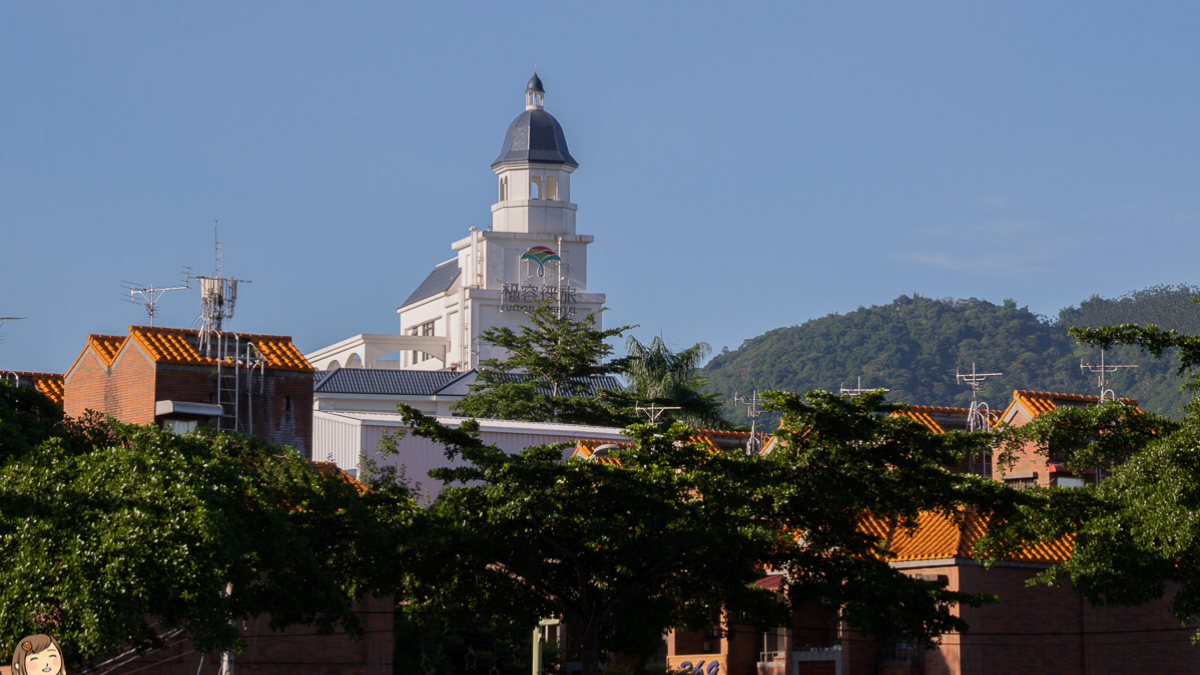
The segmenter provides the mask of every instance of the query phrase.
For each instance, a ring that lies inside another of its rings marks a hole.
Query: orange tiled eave
[[[1018,403],[1034,417],[1052,411],[1058,406],[1058,401],[1097,404],[1100,400],[1099,396],[1023,390],[1013,390],[1013,401],[1005,411],[1003,418],[1007,416],[1012,407]],[[1138,411],[1136,399],[1122,398],[1120,402]]]
[[[198,337],[199,331],[188,329],[130,326],[130,337],[135,339],[155,362],[186,365],[208,365],[216,363],[216,359],[199,354],[188,339]],[[226,333],[225,337],[234,336],[240,341],[253,343],[266,362],[267,367],[274,370],[285,370],[299,372],[313,372],[313,368],[295,346],[289,336],[237,333]]]
[[[62,407],[64,400],[64,375],[55,373],[20,371],[12,371],[19,377],[26,378],[32,382],[34,388],[49,398],[55,403]]]
[[[908,562],[962,558],[970,558],[975,544],[987,531],[986,524],[981,517],[974,513],[961,514],[959,520],[936,512],[923,512],[919,515],[917,526],[911,530],[896,526],[891,526],[873,517],[866,518],[860,526],[863,532],[877,536],[887,545],[891,553],[890,562]],[[1072,538],[1065,537],[1052,542],[1040,542],[1022,548],[1008,561],[1052,564],[1069,560],[1073,546]]]

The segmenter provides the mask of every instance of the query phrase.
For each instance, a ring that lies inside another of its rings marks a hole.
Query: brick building
[[[108,414],[122,421],[141,424],[159,423],[183,432],[199,424],[212,424],[223,430],[235,430],[261,437],[271,443],[291,445],[302,457],[311,458],[313,387],[313,369],[288,337],[234,333],[211,333],[206,337],[196,330],[156,327],[131,326],[127,336],[89,335],[86,345],[64,376],[64,411],[74,417],[90,409]]]
[[[1135,607],[1094,607],[1068,587],[1028,584],[1038,573],[1071,556],[1070,540],[1032,546],[988,568],[971,556],[976,541],[986,533],[986,522],[974,513],[961,513],[961,522],[939,514],[924,513],[915,529],[907,531],[870,518],[862,526],[880,538],[895,555],[887,561],[892,567],[959,592],[995,595],[999,601],[978,608],[955,607],[948,610],[963,618],[971,628],[964,634],[946,634],[932,650],[913,643],[878,640],[837,619],[829,609],[813,604],[798,611],[790,625],[766,629],[735,624],[722,636],[719,631],[673,631],[667,635],[665,661],[672,667],[713,675],[1009,675],[1110,675],[1157,672],[1170,673],[1200,672],[1200,648],[1190,643],[1196,627],[1182,627],[1170,616],[1166,599]],[[1014,485],[1076,485],[1082,480],[1028,446],[1019,453],[1016,467],[1000,467],[994,457],[950,469],[991,476]],[[1021,425],[1061,405],[1079,406],[1099,403],[1098,397],[1017,390],[1005,411],[990,422]],[[899,413],[939,433],[968,429],[970,409],[912,405]],[[784,576],[770,573],[759,580],[759,585],[778,592],[784,588]],[[594,444],[579,443],[575,455],[590,456]],[[769,452],[777,441],[773,438],[765,447]],[[1136,401],[1122,399],[1124,404],[1136,407]],[[722,620],[714,610],[714,626]]]
[[[993,457],[992,467],[995,478],[1016,486],[1030,485],[1071,487],[1081,485],[1084,480],[1094,479],[1094,473],[1088,470],[1081,475],[1075,475],[1056,462],[1054,458],[1047,458],[1031,445],[1027,445],[1016,453],[1012,466],[1002,465],[998,455]],[[1020,427],[1041,415],[1063,406],[1078,407],[1098,404],[1101,397],[1092,395],[1079,395],[1019,390],[1015,390],[1011,402],[999,418],[999,424]],[[1136,399],[1122,398],[1119,402],[1139,412]]]
[[[17,386],[24,386],[33,388],[45,395],[52,401],[60,406],[64,404],[64,376],[60,374],[37,372],[15,371],[0,372],[0,378],[5,380]]]

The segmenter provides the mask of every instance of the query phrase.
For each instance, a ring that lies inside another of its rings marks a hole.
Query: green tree
[[[1068,583],[1094,604],[1139,605],[1170,595],[1170,612],[1183,625],[1200,619],[1200,452],[1200,398],[1184,406],[1184,416],[1176,422],[1111,403],[1080,409],[1060,408],[1040,416],[1024,427],[1010,432],[1010,444],[1028,443],[1049,457],[1060,458],[1077,469],[1111,466],[1111,476],[1094,485],[1071,489],[1037,490],[1039,500],[1025,509],[1024,518],[1014,518],[1008,527],[1026,530],[1016,536],[1074,536],[1074,550],[1071,559],[1044,572],[1040,578],[1047,583]],[[1070,331],[1082,341],[1106,348],[1119,344],[1136,346],[1158,356],[1177,350],[1182,375],[1200,365],[1200,337],[1157,327],[1127,324]]]
[[[469,423],[461,429],[446,428],[410,408],[401,408],[416,434],[438,441],[467,465],[431,472],[448,485],[430,511],[424,557],[411,579],[410,610],[427,611],[469,603],[505,625],[533,625],[540,618],[558,616],[582,630],[581,656],[586,674],[595,674],[603,651],[645,655],[654,649],[666,629],[708,627],[713,609],[722,608],[733,621],[780,626],[792,608],[817,600],[874,635],[928,639],[965,626],[944,610],[949,603],[981,603],[987,598],[950,592],[891,568],[881,541],[861,526],[868,515],[887,523],[913,526],[921,510],[935,510],[956,518],[965,507],[1002,514],[1016,507],[1017,493],[1002,484],[944,469],[988,445],[987,435],[958,432],[937,436],[913,421],[883,414],[892,410],[877,392],[850,401],[821,391],[802,398],[788,394],[767,395],[787,424],[775,452],[751,457],[740,451],[718,451],[687,441],[695,433],[683,424],[631,427],[631,444],[611,453],[618,463],[573,458],[563,461],[561,447],[533,447],[514,457],[480,442]],[[763,566],[790,572],[785,604],[753,584]]]
[[[817,391],[800,396],[792,393],[766,392],[767,406],[783,415],[775,449],[761,458],[758,482],[765,509],[762,515],[784,531],[801,533],[798,546],[779,548],[769,560],[770,567],[789,571],[788,599],[795,607],[814,600],[837,612],[839,617],[875,636],[914,639],[930,644],[941,633],[968,629],[963,621],[944,610],[957,602],[976,606],[991,599],[985,596],[950,592],[905,574],[887,564],[890,553],[863,524],[865,518],[904,528],[915,527],[921,514],[927,511],[957,520],[970,510],[985,519],[1010,520],[1026,500],[1021,493],[985,477],[948,471],[945,467],[960,465],[965,458],[981,454],[992,442],[987,433],[955,431],[939,435],[906,417],[888,415],[903,406],[885,403],[882,391],[869,392],[853,398]]]
[[[185,631],[201,650],[240,649],[243,645],[231,621],[270,613],[273,628],[312,623],[325,632],[340,624],[353,633],[361,628],[351,605],[365,593],[386,593],[396,586],[396,527],[414,517],[411,502],[401,495],[360,494],[353,485],[321,471],[289,451],[236,435],[173,434],[167,431],[93,418],[85,423],[65,423],[36,441],[35,449],[26,453],[5,441],[0,468],[0,620],[0,643],[12,644],[24,634],[47,631],[72,648],[75,658],[92,662],[129,650],[132,654],[161,646],[166,631]]]
[[[630,393],[641,402],[663,406],[680,407],[679,411],[667,411],[670,417],[696,427],[725,428],[729,426],[727,421],[723,418],[719,395],[700,393],[708,381],[700,372],[701,364],[711,351],[710,345],[702,342],[678,351],[671,350],[659,335],[645,345],[632,336],[627,339],[627,359],[624,373],[628,379]]]
[[[507,351],[507,357],[487,359],[480,364],[476,382],[469,393],[453,407],[462,416],[545,422],[550,421],[621,426],[635,420],[628,397],[618,390],[596,389],[594,377],[619,374],[624,368],[625,359],[609,359],[613,349],[606,341],[621,334],[632,326],[597,329],[598,314],[590,313],[580,321],[558,315],[551,304],[538,304],[528,311],[528,323],[515,330],[507,327],[493,327],[482,332],[480,340]]]

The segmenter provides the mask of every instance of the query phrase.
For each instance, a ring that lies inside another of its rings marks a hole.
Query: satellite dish
[[[618,445],[610,443],[603,444],[595,448],[590,456],[592,459],[608,458],[612,450],[620,449]]]

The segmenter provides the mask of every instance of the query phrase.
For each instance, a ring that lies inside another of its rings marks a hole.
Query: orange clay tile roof
[[[935,433],[945,433],[946,429],[935,420],[935,416],[943,418],[948,415],[964,417],[963,425],[965,426],[967,416],[971,410],[964,408],[910,405],[905,409],[894,412],[891,416],[906,417],[921,423]]]
[[[731,444],[727,441],[743,441],[750,438],[750,432],[707,430],[696,430],[695,436],[690,437],[690,441],[703,444],[711,451],[715,452],[723,447],[729,448]],[[621,448],[627,448],[631,446],[630,442],[614,442],[610,440],[594,439],[578,439],[575,447],[570,456],[574,457],[591,458],[596,448],[604,444],[614,444]],[[611,458],[595,458],[605,463],[620,465],[619,461]],[[766,434],[758,434],[765,447],[768,439]]]
[[[100,335],[93,334],[88,336],[88,343],[106,366],[111,366],[121,348],[123,347],[126,341],[126,336]]]
[[[352,476],[332,462],[312,462],[315,468],[323,475],[336,478],[356,488],[360,494],[370,492],[369,488],[356,478]]]
[[[135,326],[131,326],[129,337],[137,342],[155,363],[191,365],[207,365],[216,363],[216,359],[199,354],[194,346],[199,331],[187,329]],[[312,372],[312,367],[291,341],[291,337],[238,333],[224,333],[226,337],[236,337],[243,343],[251,341],[266,361],[267,368],[275,370],[286,370],[302,372]]]
[[[966,513],[960,521],[943,514],[931,512],[921,512],[917,526],[911,530],[896,526],[891,526],[874,517],[866,518],[860,527],[866,533],[875,535],[887,543],[892,554],[889,562],[902,562],[971,557],[973,547],[978,539],[986,533],[986,524],[981,516],[973,512]],[[1037,543],[1023,548],[1008,561],[1049,564],[1063,562],[1070,557],[1073,545],[1071,538],[1064,538],[1048,543]]]
[[[55,403],[62,407],[64,399],[64,376],[60,374],[37,372],[14,371],[15,375],[32,383],[34,388],[49,398]]]
[[[1013,400],[1001,416],[1001,420],[1005,418],[1015,405],[1020,404],[1035,417],[1055,409],[1060,402],[1091,404],[1097,404],[1100,400],[1098,396],[1069,394],[1021,390],[1013,390]],[[1136,399],[1122,398],[1119,402],[1137,409],[1137,403]]]

